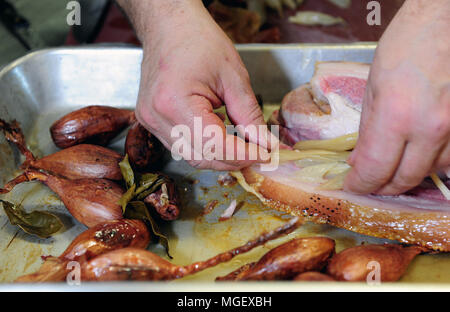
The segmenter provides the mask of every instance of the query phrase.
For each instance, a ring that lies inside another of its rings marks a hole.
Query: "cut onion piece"
[[[324,177],[327,179],[331,179],[335,177],[335,176],[347,171],[352,167],[345,162],[336,162],[335,166],[330,169],[326,174]]]
[[[328,162],[320,164],[305,167],[295,173],[295,179],[304,182],[317,183],[321,183],[326,182],[325,176],[332,172],[334,168],[340,164],[337,162]]]
[[[434,173],[430,175],[431,178],[435,184],[439,189],[447,200],[450,200],[450,191],[446,185],[443,182],[437,175],[437,174]]]
[[[320,185],[319,188],[319,189],[326,190],[339,190],[343,189],[343,187],[346,175],[347,175],[350,170],[350,168],[349,168],[338,174],[333,178],[329,180],[325,183]]]
[[[303,182],[318,183],[322,183],[327,181],[324,178],[325,174],[333,167],[335,166],[335,163],[325,163],[321,164],[305,167],[295,173],[295,179]]]
[[[237,206],[237,201],[235,200],[233,200],[229,206],[220,217],[219,220],[219,221],[223,221],[231,218],[233,215]]]
[[[323,150],[334,151],[338,152],[351,150],[355,147],[358,137],[358,132],[350,134],[331,139],[327,140],[313,140],[299,141],[294,145],[294,149],[301,150],[312,150],[310,149],[319,150]]]
[[[325,162],[326,161],[333,161],[331,162],[340,161],[346,161],[350,154],[350,152],[336,152],[324,150],[309,150],[305,151],[291,150],[280,150],[277,152],[273,153],[272,157],[279,157],[279,161],[280,163],[305,159],[318,160]]]
[[[290,16],[287,20],[291,23],[308,26],[329,26],[341,24],[347,24],[343,18],[339,17],[332,16],[321,12],[313,11],[298,11],[295,16]]]
[[[352,2],[351,0],[327,0],[342,9],[347,9],[351,6]]]

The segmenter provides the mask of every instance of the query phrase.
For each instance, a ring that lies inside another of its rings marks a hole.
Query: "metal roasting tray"
[[[117,283],[83,283],[79,286],[69,286],[64,283],[33,285],[9,284],[18,276],[35,271],[42,264],[41,255],[59,255],[67,246],[85,227],[72,218],[55,195],[37,181],[18,186],[12,193],[0,198],[14,202],[22,202],[26,209],[48,210],[60,216],[65,224],[65,229],[48,239],[39,239],[24,233],[9,223],[2,209],[0,213],[0,291],[18,290],[37,291],[61,290],[138,291],[316,291],[330,290],[334,291],[357,290],[367,291],[450,290],[450,255],[446,254],[418,256],[400,282],[392,284],[387,283],[376,287],[358,283],[328,283],[268,282],[231,284],[213,282],[215,277],[230,272],[241,265],[255,260],[271,248],[293,237],[323,235],[335,238],[338,251],[362,242],[379,243],[386,241],[357,234],[325,225],[306,224],[291,234],[236,258],[230,262],[183,279],[168,283],[121,282]],[[124,47],[87,46],[79,48],[45,50],[31,53],[0,70],[0,118],[8,120],[17,119],[22,125],[30,147],[38,157],[57,151],[51,140],[48,129],[52,122],[64,114],[87,105],[107,105],[133,109],[137,98],[142,54],[141,49]],[[169,234],[171,252],[177,265],[205,259],[225,250],[238,246],[262,232],[276,227],[286,220],[287,216],[264,207],[255,197],[244,192],[240,186],[222,187],[217,184],[217,179],[221,172],[195,170],[182,161],[172,161],[167,154],[167,162],[163,170],[176,179],[182,194],[183,211],[179,220],[163,225],[163,230]],[[308,81],[312,76],[315,62],[328,60],[345,61],[372,62],[375,43],[359,43],[348,45],[240,45],[238,49],[249,71],[255,93],[262,95],[264,103],[279,103],[288,91]],[[0,134],[0,183],[4,183],[16,174],[21,158],[16,149],[5,141],[4,136]],[[234,198],[245,203],[232,219],[218,223],[219,216]],[[200,214],[204,205],[213,198],[219,200],[219,204],[212,213],[202,218]],[[123,133],[109,147],[123,152],[124,137]],[[149,249],[164,256],[163,248],[152,245]],[[276,105],[265,105],[267,115]],[[200,183],[191,184],[196,178]]]

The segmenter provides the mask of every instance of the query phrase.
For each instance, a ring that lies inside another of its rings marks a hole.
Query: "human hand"
[[[138,34],[143,43],[144,53],[142,67],[140,91],[136,112],[137,119],[168,148],[170,149],[177,139],[171,137],[171,130],[178,125],[187,125],[194,134],[194,117],[202,117],[202,128],[212,125],[220,127],[223,138],[213,138],[218,145],[223,147],[224,159],[207,160],[207,159],[188,160],[191,165],[203,169],[208,168],[220,170],[236,170],[254,163],[269,159],[270,142],[278,142],[272,136],[270,141],[263,136],[269,134],[261,110],[251,88],[249,76],[239,56],[232,43],[210,16],[199,0],[164,2],[157,10],[153,7],[152,12],[158,12],[143,18],[153,19],[146,24],[142,21],[133,23],[141,26]],[[262,124],[264,135],[251,134],[247,136],[249,143],[233,135],[227,134],[223,120],[212,111],[219,107],[225,103],[228,116],[233,123],[245,126]],[[259,149],[258,158],[251,160],[249,156],[249,149]],[[191,152],[195,151],[204,155],[191,140]],[[209,139],[202,138],[203,143]]]
[[[364,100],[359,139],[349,161],[353,168],[346,178],[345,189],[357,193],[376,193],[384,195],[393,195],[402,193],[420,184],[422,180],[432,172],[450,165],[450,21],[450,3],[445,0],[431,1],[415,0],[407,0],[381,39],[371,69]]]

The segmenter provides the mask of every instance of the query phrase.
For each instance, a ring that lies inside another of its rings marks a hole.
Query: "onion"
[[[233,200],[229,206],[220,217],[219,220],[221,221],[226,220],[232,217],[234,213],[237,206],[237,201],[235,200]]]
[[[325,178],[330,179],[335,177],[335,176],[340,174],[346,171],[351,168],[351,166],[344,162],[336,162],[335,166],[333,167],[326,173]]]
[[[434,173],[430,175],[431,178],[435,184],[439,189],[447,200],[450,200],[450,191],[448,188],[437,175],[437,174]]]
[[[348,9],[351,5],[352,1],[350,0],[327,0],[342,9]]]
[[[308,26],[314,26],[318,25],[323,26],[330,26],[340,24],[344,24],[346,23],[344,19],[340,17],[335,17],[321,12],[311,11],[299,11],[296,15],[288,17],[288,22]]]
[[[338,152],[351,150],[355,147],[358,137],[358,133],[354,133],[327,140],[315,140],[299,141],[294,145],[294,149],[301,150],[312,150],[310,149],[319,150],[323,150],[334,151]]]
[[[338,174],[333,178],[329,180],[325,183],[320,185],[319,188],[319,189],[326,190],[339,190],[343,189],[343,187],[346,175],[347,175],[350,170],[350,168],[349,168]]]
[[[304,182],[319,183],[327,182],[327,180],[332,179],[344,172],[347,172],[350,167],[349,165],[343,162],[326,162],[324,163],[318,164],[305,167],[296,173],[296,179]]]
[[[322,162],[329,161],[346,161],[350,154],[350,152],[336,152],[324,150],[309,150],[305,151],[291,150],[280,150],[277,152],[273,152],[272,157],[276,160],[279,156],[279,163],[285,162],[306,159],[324,161]]]
[[[334,162],[332,163],[324,163],[316,165],[314,165],[302,168],[300,171],[296,172],[296,179],[305,182],[320,183],[325,182],[324,176],[338,164]]]

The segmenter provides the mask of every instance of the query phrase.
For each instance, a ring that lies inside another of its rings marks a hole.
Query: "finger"
[[[377,108],[378,111],[372,111],[376,108],[363,109],[363,114],[370,112],[369,116],[365,115],[360,125],[360,132],[358,142],[353,153],[351,161],[352,168],[346,178],[344,189],[348,191],[361,194],[365,194],[373,192],[379,189],[391,179],[399,164],[403,154],[406,142],[401,130],[394,127],[398,122],[386,116],[390,116],[380,108],[379,102],[369,105]]]
[[[203,168],[218,169],[216,161],[220,161],[236,168],[242,168],[258,162],[264,162],[270,158],[268,152],[252,143],[247,143],[238,137],[226,133],[225,126],[220,118],[213,112],[212,108],[207,99],[201,96],[190,96],[184,106],[188,108],[182,115],[173,116],[173,121],[174,125],[181,124],[189,127],[191,136],[187,141],[189,146],[183,145],[189,148],[189,160],[195,162]]]
[[[450,174],[450,143],[448,143],[443,149],[439,156],[435,162],[434,167],[434,169],[439,170],[446,169]]]
[[[277,148],[279,143],[279,139],[270,132],[264,119],[262,111],[255,96],[250,84],[250,80],[248,74],[245,70],[238,72],[229,69],[223,81],[224,99],[226,106],[228,116],[233,124],[242,126],[237,129],[248,140],[269,150]]]
[[[242,167],[240,166],[236,166],[219,161],[188,161],[189,164],[193,167],[199,169],[212,169],[222,171],[236,171],[242,169]]]
[[[399,166],[391,181],[377,191],[377,194],[384,195],[397,195],[405,192],[420,184],[425,177],[429,175],[435,161],[441,148],[431,144],[431,141],[422,136],[423,140],[416,140],[407,144],[405,151]]]
[[[163,133],[167,133],[168,134],[171,132],[172,126],[166,121],[161,118],[158,123],[157,128],[156,128],[149,123],[147,118],[142,114],[137,114],[138,110],[136,110],[136,118],[141,125],[145,128],[161,142],[166,149],[170,150],[171,148],[171,143],[169,142],[167,137],[162,135]]]
[[[375,114],[373,106],[370,103],[374,102],[373,101],[374,96],[370,87],[370,77],[369,75],[369,80],[367,84],[367,87],[365,91],[363,100],[361,117],[359,126],[358,135],[360,139],[362,133],[366,131],[366,125],[368,125],[370,121],[370,117]],[[354,149],[349,157],[347,161],[350,166],[354,166],[354,159],[358,145],[356,143],[356,145]]]

